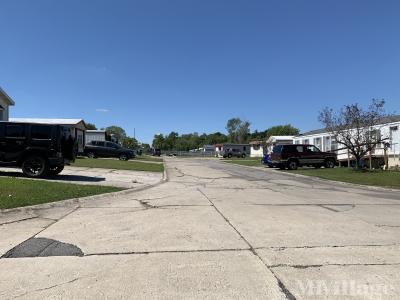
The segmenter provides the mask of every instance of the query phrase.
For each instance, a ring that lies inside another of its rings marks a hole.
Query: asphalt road
[[[167,158],[167,169],[169,181],[149,189],[113,196],[107,196],[70,203],[52,208],[14,211],[0,215],[0,298],[6,299],[18,297],[28,299],[59,298],[158,299],[400,299],[400,192],[377,190],[301,177],[295,177],[278,171],[249,168],[223,163],[216,160]]]

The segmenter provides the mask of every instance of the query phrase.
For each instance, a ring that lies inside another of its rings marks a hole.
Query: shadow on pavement
[[[77,182],[100,182],[105,181],[105,177],[99,177],[87,176],[83,175],[61,174],[59,175],[46,177],[44,180],[55,181]],[[0,177],[9,177],[26,178],[22,172],[6,171],[0,171]]]

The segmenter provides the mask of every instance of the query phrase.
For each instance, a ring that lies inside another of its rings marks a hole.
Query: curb
[[[157,182],[153,184],[145,185],[140,187],[134,188],[125,189],[120,191],[100,194],[77,198],[68,199],[40,204],[7,209],[0,209],[0,214],[24,212],[33,210],[46,209],[64,206],[72,206],[72,207],[80,205],[80,201],[91,200],[96,200],[101,199],[105,197],[115,197],[141,191],[155,187],[168,181],[168,173],[164,164],[164,170],[162,178]]]

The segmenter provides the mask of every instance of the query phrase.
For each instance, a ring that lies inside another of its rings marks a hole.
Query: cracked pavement
[[[396,191],[373,189],[303,177],[297,177],[274,170],[249,168],[224,163],[214,159],[191,159],[165,158],[169,181],[148,189],[112,195],[105,195],[83,200],[65,201],[56,205],[4,212],[0,216],[0,299],[41,299],[45,298],[82,299],[102,298],[161,299],[400,299],[400,193]],[[36,255],[29,255],[29,246],[35,250]],[[79,256],[68,252],[72,248]]]

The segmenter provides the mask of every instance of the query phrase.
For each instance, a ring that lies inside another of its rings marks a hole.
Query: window
[[[104,147],[105,146],[105,142],[99,141],[97,141],[96,144],[97,146]]]
[[[286,145],[284,146],[283,147],[283,151],[281,152],[288,153],[297,153],[297,148],[300,146],[290,145]]]
[[[330,151],[331,149],[331,137],[329,136],[325,136],[324,139],[323,146],[324,144],[323,150],[326,151]]]
[[[303,142],[303,144],[309,144],[309,139],[304,139]]]
[[[119,145],[111,142],[107,142],[106,145],[107,147],[112,148],[118,149],[119,147]]]
[[[297,151],[297,152],[302,153],[303,151],[303,146],[298,146],[296,147]]]
[[[321,139],[319,136],[318,138],[314,138],[314,145],[318,147],[321,147]]]
[[[275,153],[281,153],[282,151],[282,147],[284,146],[280,145],[278,145],[274,147],[272,152]]]
[[[25,129],[24,125],[7,125],[6,127],[5,136],[8,137],[25,137]]]
[[[34,139],[45,139],[47,140],[51,139],[51,129],[53,129],[49,126],[43,125],[32,125],[31,130],[31,138]]]
[[[338,148],[338,144],[335,138],[333,136],[331,139],[331,151],[336,151]]]
[[[320,150],[316,147],[312,145],[306,147],[306,152],[320,152]]]
[[[393,137],[396,133],[398,130],[398,126],[394,126],[390,127],[390,142],[393,143]]]

